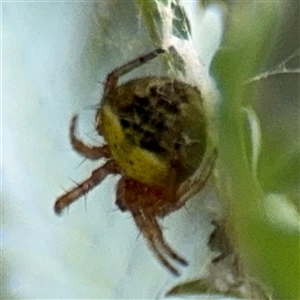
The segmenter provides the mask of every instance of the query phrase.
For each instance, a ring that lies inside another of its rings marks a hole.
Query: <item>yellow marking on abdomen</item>
[[[164,162],[163,160],[156,155],[138,146],[131,143],[125,135],[117,115],[112,111],[108,105],[104,104],[102,108],[101,121],[102,122],[101,127],[102,128],[104,137],[111,151],[113,159],[116,161],[123,170],[126,175],[138,181],[151,185],[164,186],[168,184],[170,168],[169,164]]]

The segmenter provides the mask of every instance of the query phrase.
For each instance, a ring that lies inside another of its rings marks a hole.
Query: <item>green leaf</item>
[[[263,174],[266,179],[257,178],[251,167],[251,160],[248,142],[249,137],[244,125],[243,107],[251,105],[253,101],[253,85],[246,85],[247,80],[261,68],[275,43],[280,25],[283,2],[277,1],[252,1],[237,3],[232,13],[223,47],[217,56],[214,65],[214,71],[217,77],[222,99],[219,109],[219,168],[220,174],[219,179],[221,197],[229,208],[229,217],[228,222],[233,230],[230,237],[233,241],[247,271],[253,276],[271,285],[276,298],[285,299],[299,299],[299,231],[288,230],[288,225],[284,231],[278,228],[286,225],[284,218],[278,220],[278,224],[270,223],[268,213],[265,209],[267,191],[262,189],[273,185],[277,181],[275,173],[282,169],[284,161],[280,158],[272,162],[274,164],[270,171]],[[287,170],[279,176],[281,183],[286,185],[294,180],[291,174],[296,174],[291,170]],[[269,153],[263,150],[261,160],[267,160]],[[297,166],[298,159],[295,154],[291,159]],[[286,175],[289,180],[282,180]],[[264,144],[264,138],[262,134],[262,144]],[[288,205],[284,200],[282,205]]]

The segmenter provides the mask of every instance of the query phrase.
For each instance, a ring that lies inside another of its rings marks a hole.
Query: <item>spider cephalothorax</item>
[[[57,199],[55,206],[56,213],[60,213],[63,209],[96,186],[109,174],[118,174],[122,176],[117,185],[116,198],[116,203],[122,211],[130,211],[138,227],[156,256],[173,274],[178,275],[177,269],[168,260],[176,261],[183,265],[187,265],[186,260],[177,254],[165,241],[157,218],[165,216],[178,209],[190,198],[203,187],[210,173],[213,162],[208,162],[193,184],[193,192],[189,191],[190,177],[199,167],[204,157],[207,146],[207,134],[205,116],[200,92],[195,88],[185,83],[165,77],[145,77],[132,80],[121,85],[117,85],[119,77],[165,52],[163,49],[157,49],[126,64],[112,71],[107,77],[100,108],[96,116],[96,127],[99,134],[103,136],[107,144],[101,147],[91,147],[86,145],[76,137],[75,132],[77,117],[73,118],[70,130],[70,136],[73,149],[85,157],[94,160],[102,158],[109,159],[106,163],[94,171],[90,177],[76,187]]]

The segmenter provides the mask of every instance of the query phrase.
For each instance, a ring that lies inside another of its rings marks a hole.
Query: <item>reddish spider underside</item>
[[[96,115],[96,128],[98,132],[105,140],[107,144],[103,146],[88,146],[76,137],[77,116],[73,117],[70,129],[70,138],[73,149],[86,158],[93,160],[104,158],[108,161],[92,172],[89,178],[57,199],[54,209],[57,214],[61,213],[63,209],[101,183],[106,176],[112,174],[120,174],[121,177],[117,185],[116,196],[116,203],[121,211],[130,211],[137,226],[148,243],[149,247],[164,266],[175,275],[179,275],[178,270],[171,264],[176,262],[182,265],[187,265],[187,261],[173,250],[165,240],[158,220],[183,206],[185,202],[202,189],[210,174],[215,157],[208,158],[201,170],[201,174],[191,181],[191,177],[200,166],[205,156],[207,143],[206,123],[201,94],[197,89],[185,83],[166,77],[147,77],[135,79],[118,86],[119,77],[153,59],[166,50],[158,49],[131,61],[113,71],[107,76],[100,108]]]

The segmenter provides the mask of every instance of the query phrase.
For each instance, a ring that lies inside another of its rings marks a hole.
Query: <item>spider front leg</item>
[[[165,52],[167,51],[161,48],[159,48],[155,50],[138,58],[131,61],[127,63],[122,66],[115,69],[110,73],[108,74],[105,85],[103,98],[104,98],[113,90],[114,90],[117,85],[119,77],[146,63],[155,58],[160,54]]]
[[[163,236],[162,230],[157,220],[157,217],[163,217],[170,204],[166,197],[168,196],[173,198],[174,194],[170,195],[170,193],[161,187],[153,187],[131,179],[125,176],[123,176],[118,183],[116,192],[116,203],[121,211],[130,211],[139,230],[148,243],[149,247],[161,263],[163,265],[172,273],[177,276],[179,275],[178,270],[170,263],[168,259],[175,261],[180,264],[185,266],[188,264],[187,261],[174,251],[165,240]]]
[[[65,208],[82,196],[91,190],[103,181],[107,175],[112,174],[118,174],[120,171],[118,166],[114,160],[110,160],[103,165],[99,168],[93,171],[91,177],[81,183],[76,187],[71,190],[57,199],[54,206],[54,211],[58,214],[60,214],[64,208]]]
[[[101,147],[95,146],[90,146],[85,144],[79,139],[77,137],[75,133],[76,132],[77,122],[78,117],[76,114],[72,119],[70,129],[70,138],[73,149],[78,153],[86,158],[93,160],[96,160],[102,158],[110,158],[111,154],[108,146],[106,145]]]
[[[149,246],[160,262],[176,276],[179,276],[180,274],[177,269],[173,266],[171,264],[165,256],[169,256],[168,257],[184,266],[188,265],[187,261],[174,251],[168,244],[165,240],[163,236],[162,231],[158,223],[156,218],[147,213],[143,211],[139,211],[139,213],[133,213],[133,217],[137,226],[141,231],[142,234],[148,243]]]

